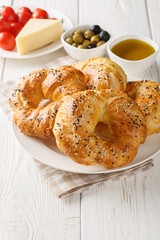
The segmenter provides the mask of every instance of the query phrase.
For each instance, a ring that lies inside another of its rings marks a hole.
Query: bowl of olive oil
[[[136,75],[143,72],[147,69],[153,64],[156,59],[159,49],[159,47],[157,43],[150,39],[142,36],[130,35],[126,36],[123,36],[116,39],[115,39],[108,44],[107,48],[108,54],[111,60],[115,61],[117,63],[124,69],[126,73],[132,75]]]

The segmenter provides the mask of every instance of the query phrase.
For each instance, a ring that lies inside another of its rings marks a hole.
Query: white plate
[[[42,140],[37,138],[31,137],[29,137],[21,133],[19,129],[15,123],[13,121],[13,130],[15,134],[16,137],[24,148],[36,159],[43,163],[55,168],[71,172],[90,174],[115,172],[119,170],[124,170],[132,167],[144,162],[150,158],[158,152],[160,148],[160,133],[154,134],[150,136],[148,136],[144,144],[141,144],[138,151],[136,158],[131,163],[115,169],[106,169],[103,167],[98,165],[90,166],[81,165],[73,161],[66,156],[57,148],[56,143],[54,138],[53,138],[49,140]]]
[[[16,48],[12,51],[6,51],[2,49],[0,49],[0,57],[6,58],[17,59],[25,59],[32,58],[48,54],[57,50],[61,48],[62,46],[61,40],[57,40],[57,41],[46,46],[37,50],[36,50],[24,55],[19,55]],[[54,17],[60,20],[64,19],[63,20],[63,31],[65,31],[71,28],[73,25],[70,19],[65,15],[53,9],[49,9],[42,7],[44,9],[48,12],[49,16],[50,17]],[[38,7],[28,6],[32,11]],[[16,6],[18,7],[13,7],[15,11],[19,9],[22,6]]]

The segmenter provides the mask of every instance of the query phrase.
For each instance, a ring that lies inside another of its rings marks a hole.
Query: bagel
[[[124,91],[126,87],[127,79],[127,77],[122,68],[117,64],[109,59],[100,57],[101,58],[94,58],[73,64],[74,67],[82,71],[85,75],[87,79],[87,85],[88,89],[115,89],[120,91]]]
[[[160,131],[160,84],[156,82],[152,82],[147,80],[143,81],[129,82],[127,83],[126,92],[130,98],[131,97],[137,103],[143,114],[145,118],[146,122],[147,129],[148,135],[151,134],[156,133]]]
[[[130,162],[135,158],[140,143],[144,141],[147,133],[144,116],[139,109],[138,105],[134,103],[134,101],[129,98],[126,93],[113,90],[87,90],[82,92],[78,92],[70,96],[66,97],[65,101],[61,105],[56,116],[55,123],[53,130],[58,148],[71,158],[73,160],[78,163],[88,165],[94,165],[98,163],[106,168],[113,168],[121,166]],[[113,134],[114,138],[103,141],[94,132],[96,126],[99,121],[103,122],[108,125],[109,129]]]
[[[17,125],[23,133],[30,136],[34,136],[42,138],[48,138],[53,136],[53,128],[56,114],[64,96],[73,94],[73,93],[85,90],[86,88],[86,80],[85,76],[82,72],[75,68],[71,66],[63,66],[56,69],[51,69],[41,70],[35,71],[28,75],[23,78],[17,88],[16,88],[9,101],[10,105],[13,110],[13,119]],[[53,101],[46,106],[39,106],[40,102],[46,99],[50,99]]]

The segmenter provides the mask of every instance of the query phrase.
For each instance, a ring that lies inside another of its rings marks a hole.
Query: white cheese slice
[[[30,19],[23,28],[20,32],[16,38],[17,49],[19,54],[22,55],[34,50],[42,47],[59,39],[60,39],[61,36],[63,32],[62,26],[62,22],[60,20],[42,19]]]

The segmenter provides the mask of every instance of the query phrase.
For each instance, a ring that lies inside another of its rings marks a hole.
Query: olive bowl
[[[63,33],[61,37],[61,41],[65,50],[68,54],[69,55],[73,58],[80,61],[85,60],[91,58],[97,57],[101,57],[105,55],[106,53],[106,49],[108,41],[102,45],[91,49],[81,49],[73,46],[69,44],[65,41],[67,38],[71,37],[76,30],[80,30],[84,32],[89,29],[92,25],[87,24],[83,24],[81,25],[77,25],[72,28],[71,28]]]

